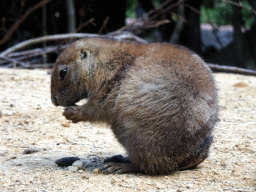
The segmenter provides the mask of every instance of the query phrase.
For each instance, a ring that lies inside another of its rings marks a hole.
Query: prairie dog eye
[[[60,74],[61,80],[65,80],[64,79],[67,73],[67,68],[63,68],[62,70],[61,68]]]

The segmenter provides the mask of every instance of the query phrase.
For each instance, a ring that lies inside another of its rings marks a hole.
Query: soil
[[[0,182],[0,191],[94,191],[174,191],[178,192],[185,191],[256,191],[256,77],[221,73],[214,74],[218,89],[220,110],[219,115],[219,120],[214,131],[214,141],[210,151],[210,156],[196,169],[177,172],[171,175],[155,176],[149,176],[141,174],[125,174],[121,175],[113,174],[107,175],[93,173],[94,168],[102,166],[102,161],[107,157],[119,154],[126,155],[125,151],[115,138],[108,126],[103,124],[93,124],[85,122],[73,124],[62,116],[63,108],[53,106],[50,97],[50,75],[47,74],[47,70],[32,70],[8,69],[0,68],[0,75]],[[78,157],[86,162],[85,169],[78,170],[74,167],[60,168],[54,162],[63,157]]]

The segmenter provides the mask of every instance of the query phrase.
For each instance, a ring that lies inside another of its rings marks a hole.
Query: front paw
[[[63,113],[63,117],[64,115],[66,119],[71,120],[72,120],[73,123],[76,123],[83,120],[83,115],[81,111],[78,106],[69,106],[71,107],[66,107],[64,112]]]

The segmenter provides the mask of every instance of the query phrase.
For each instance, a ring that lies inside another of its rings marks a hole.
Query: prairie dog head
[[[113,78],[122,66],[127,64],[128,66],[135,58],[135,56],[140,49],[134,49],[134,46],[130,47],[125,42],[111,41],[106,39],[94,38],[89,38],[87,39],[78,40],[65,50],[58,58],[52,70],[51,81],[51,98],[54,105],[67,106],[72,106],[81,99],[92,96],[103,84]]]
[[[88,92],[87,88],[89,80],[91,77],[92,70],[96,59],[97,49],[89,46],[85,43],[85,40],[79,40],[66,49],[58,58],[52,70],[51,79],[51,98],[54,105],[59,106],[57,105],[64,106],[71,106],[80,100],[87,97]]]

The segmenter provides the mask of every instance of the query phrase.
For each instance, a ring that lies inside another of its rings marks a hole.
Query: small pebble
[[[98,174],[100,174],[102,171],[99,169],[97,168],[93,170],[93,173]]]
[[[77,172],[78,171],[78,167],[70,166],[69,165],[68,170],[72,172]]]
[[[76,161],[71,165],[79,168],[83,168],[85,164],[85,162],[81,160],[78,160]]]
[[[23,152],[23,154],[30,154],[35,153],[39,151],[38,149],[25,149]]]
[[[240,82],[233,85],[235,87],[248,87],[248,85],[247,84],[243,82]]]
[[[68,123],[64,123],[66,124],[60,124],[64,127],[70,127],[70,124]]]
[[[76,161],[81,159],[77,157],[65,157],[60,159],[59,159],[54,162],[59,166],[62,167],[72,166],[71,165]]]
[[[2,111],[0,109],[0,119],[2,116]]]
[[[6,112],[6,116],[10,116],[14,114],[14,111],[8,110]]]
[[[11,157],[6,161],[10,160],[15,159],[18,157],[14,156],[12,157]]]

